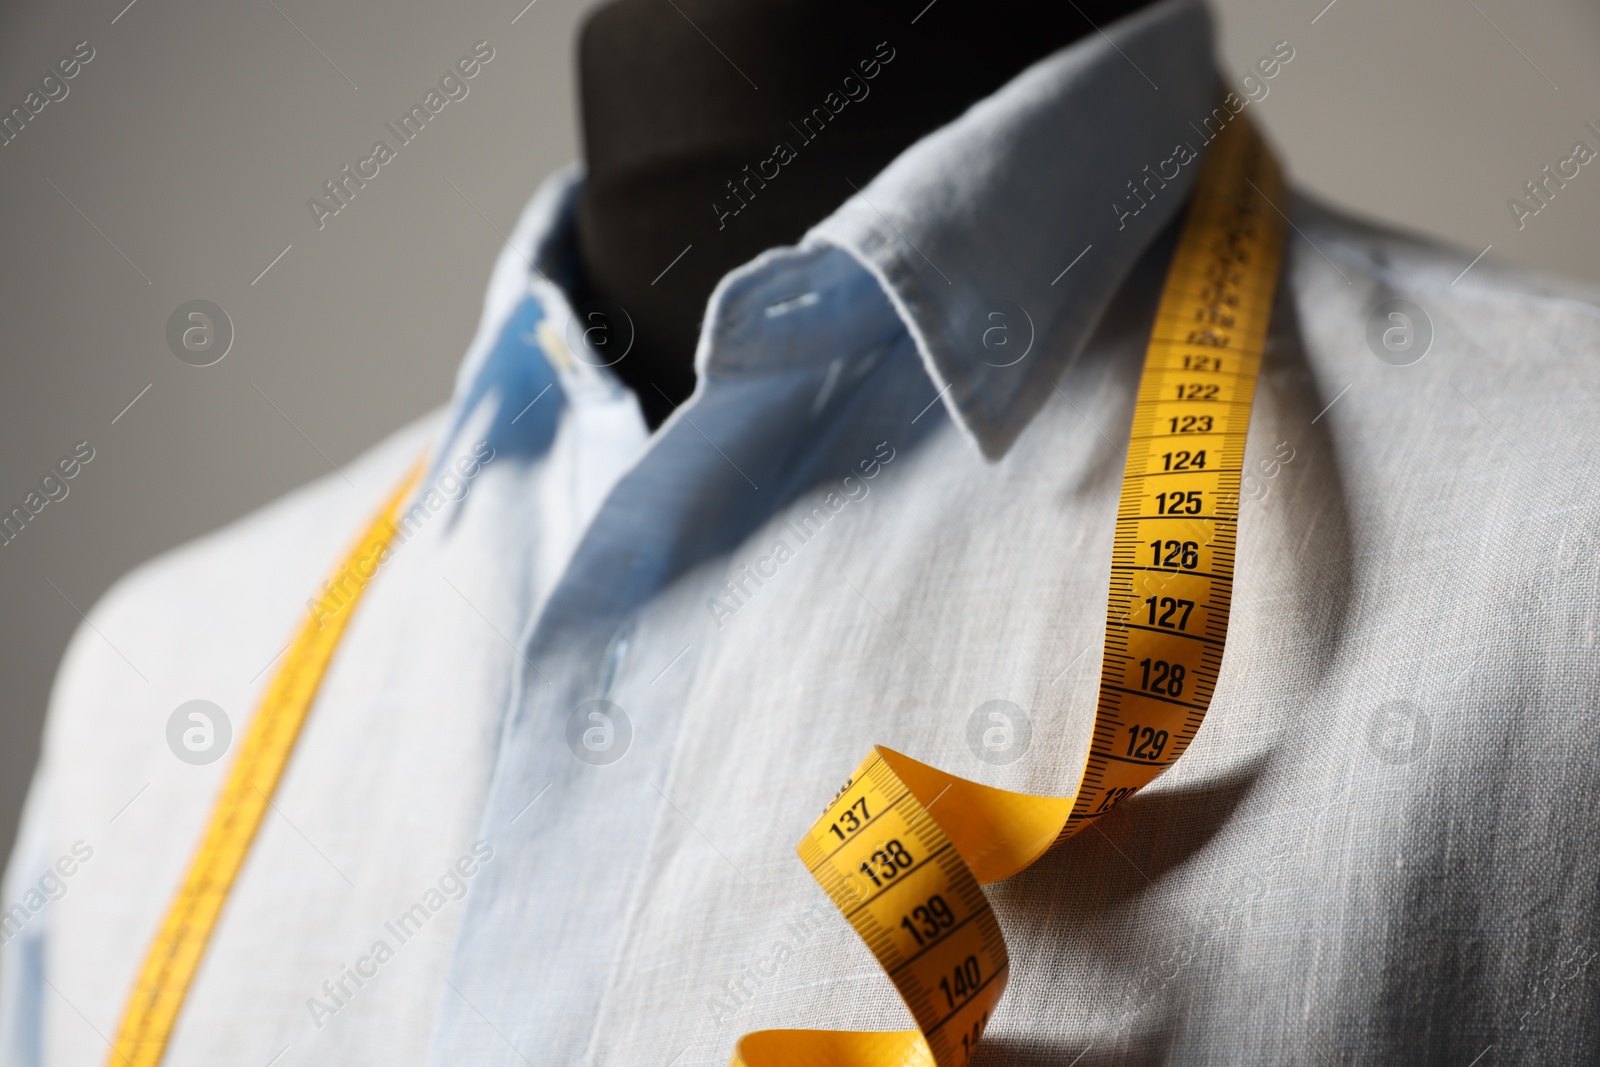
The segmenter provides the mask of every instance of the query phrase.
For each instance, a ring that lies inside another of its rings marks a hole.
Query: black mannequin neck
[[[584,271],[576,300],[602,299],[625,308],[636,330],[633,348],[613,369],[637,393],[652,428],[694,389],[693,353],[706,300],[722,275],[765,249],[794,243],[918,138],[953,119],[1035,61],[1145,4],[1146,0],[935,0],[880,0],[871,4],[824,0],[615,0],[594,12],[581,31],[578,54],[587,179],[577,212]]]

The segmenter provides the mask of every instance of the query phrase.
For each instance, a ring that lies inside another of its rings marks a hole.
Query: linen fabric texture
[[[1200,134],[1218,95],[1209,16],[1199,3],[1167,0],[1049,58],[914,147],[793,248],[774,249],[724,278],[706,311],[696,395],[651,436],[630,393],[567,342],[577,170],[556,174],[531,202],[500,257],[450,405],[262,512],[139,568],[103,599],[71,644],[53,698],[42,759],[5,885],[6,943],[0,951],[0,1057],[14,1067],[103,1062],[139,965],[190,858],[230,760],[191,767],[167,750],[165,721],[184,700],[217,701],[241,738],[276,657],[340,553],[418,453],[434,457],[403,538],[359,606],[196,978],[166,1064],[723,1065],[742,1032],[771,1027],[902,1029],[909,1018],[877,964],[800,865],[793,844],[873,743],[1009,790],[1067,793],[1082,765],[1095,708],[1114,517],[1142,353],[1194,163],[1125,218],[1127,184]],[[1600,1052],[1596,973],[1600,876],[1595,387],[1600,358],[1596,292],[1486,260],[1458,279],[1471,254],[1370,227],[1296,196],[1280,289],[1250,432],[1231,631],[1213,706],[1189,753],[1154,785],[1020,876],[989,889],[1011,950],[1011,981],[976,1063],[1027,1065],[1469,1062],[1592,1062]],[[1373,309],[1398,298],[1425,308],[1434,339],[1419,363],[1391,366],[1366,343]],[[632,736],[616,763],[584,762],[567,739],[574,710],[594,699],[623,708]],[[995,699],[1026,713],[1032,737],[1013,763],[985,763],[968,744],[969,717]],[[93,848],[55,899],[13,910],[78,840]],[[974,339],[1000,306],[1020,361]],[[444,873],[483,851],[458,894]],[[493,451],[469,479],[455,463]]]

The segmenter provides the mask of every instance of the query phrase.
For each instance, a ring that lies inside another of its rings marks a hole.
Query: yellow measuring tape
[[[1281,258],[1282,224],[1264,198],[1282,195],[1282,176],[1255,132],[1241,119],[1221,132],[1206,159],[1165,286],[1141,379],[1117,522],[1100,697],[1091,747],[1077,790],[1068,798],[1036,797],[972,783],[880,746],[855,771],[799,846],[801,859],[875,954],[906,1001],[919,1028],[900,1032],[761,1031],[741,1038],[733,1058],[735,1067],[960,1067],[968,1061],[1004,989],[1009,963],[999,926],[980,887],[1017,873],[1147,783],[1182,755],[1209,707],[1226,637],[1244,443]],[[301,627],[250,726],[187,874],[144,961],[107,1063],[109,1067],[157,1067],[227,896],[251,846],[345,626],[395,534],[395,516],[421,475],[417,465],[333,573],[322,602]]]
[[[395,517],[420,476],[421,464],[413,468],[325,585],[322,600],[301,626],[250,725],[183,882],[144,961],[107,1062],[108,1067],[155,1067],[160,1063],[190,985],[227,897],[256,835],[344,629],[373,574],[386,558],[396,532]]]
[[[968,1062],[1005,988],[1010,963],[1001,930],[980,886],[1015,875],[1156,777],[1182,755],[1205,717],[1220,669],[1229,615],[1244,445],[1282,254],[1283,224],[1272,204],[1284,190],[1281,174],[1256,132],[1243,119],[1224,128],[1205,159],[1158,309],[1140,384],[1116,525],[1099,700],[1089,753],[1076,792],[1065,798],[1025,795],[970,782],[880,746],[854,771],[797,848],[801,859],[882,965],[909,1008],[918,1029],[894,1032],[760,1031],[742,1037],[731,1060],[734,1067],[960,1067]]]

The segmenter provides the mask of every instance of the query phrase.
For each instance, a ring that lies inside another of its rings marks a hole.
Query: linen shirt
[[[240,739],[284,645],[340,554],[418,454],[433,457],[397,546],[358,607],[197,974],[165,1064],[722,1065],[742,1032],[771,1027],[901,1029],[910,1017],[875,961],[796,859],[793,844],[873,743],[1001,788],[1063,795],[1083,764],[1096,703],[1114,516],[1144,346],[1194,167],[1144,185],[1180,143],[1201,151],[1219,96],[1207,12],[1191,0],[1165,0],[1046,59],[914,146],[793,248],[773,249],[723,279],[705,312],[695,395],[651,435],[631,394],[583,348],[564,286],[574,272],[576,170],[557,175],[534,197],[495,266],[482,318],[449,406],[283,501],[129,574],[93,611],[66,654],[5,895],[0,1005],[4,1063],[23,1066],[104,1062],[140,963],[190,859],[230,760],[195,766],[174,757],[167,721],[185,700],[215,701]],[[1600,316],[1595,292],[1463,253],[1368,226],[1299,198],[1277,205],[1292,223],[1246,454],[1231,630],[1211,712],[1185,757],[1153,785],[1019,876],[988,889],[1011,950],[1011,979],[976,1061],[988,1064],[1470,1062],[1583,1062],[1600,1055],[1600,771],[1595,403]],[[975,711],[1005,700],[1028,739],[1002,764],[968,741]],[[1419,362],[1379,344],[1393,300],[1409,300]]]

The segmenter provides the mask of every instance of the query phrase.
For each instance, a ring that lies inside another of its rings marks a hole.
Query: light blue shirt
[[[524,214],[500,260],[451,405],[327,480],[132,575],[97,608],[67,657],[4,902],[25,904],[0,958],[0,1019],[10,1064],[99,1061],[229,761],[197,769],[173,759],[160,732],[178,701],[206,695],[229,710],[241,737],[269,663],[341,549],[418,451],[436,457],[394,552],[355,617],[191,992],[165,1063],[723,1065],[741,1033],[762,1028],[903,1029],[910,1019],[879,967],[798,862],[793,847],[842,778],[878,743],[994,786],[1061,795],[1073,788],[1094,719],[1113,523],[1138,372],[1178,218],[1209,131],[1250,110],[1245,89],[1220,103],[1207,13],[1193,0],[1165,0],[1043,61],[905,153],[794,248],[773,249],[723,279],[705,312],[695,395],[653,436],[615,376],[589,363],[561,284],[573,274],[575,171],[553,177]],[[991,895],[1011,949],[1011,980],[981,1054],[997,1063],[1473,1062],[1579,1061],[1600,1053],[1593,964],[1600,940],[1600,757],[1593,397],[1600,329],[1594,293],[1488,263],[1378,231],[1299,200],[1276,205],[1294,219],[1250,435],[1229,646],[1210,715],[1186,756],[1155,785]],[[1418,362],[1371,344],[1373,317],[1397,298],[1420,307],[1429,339]],[[80,839],[94,849],[60,895],[32,908],[29,887]],[[997,706],[1010,717],[1014,750],[975,742]],[[1297,72],[1287,45],[1273,77]]]

